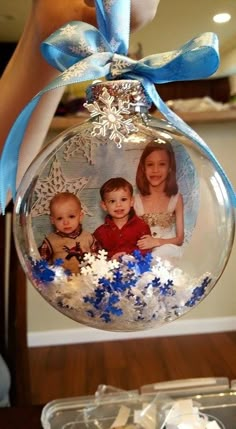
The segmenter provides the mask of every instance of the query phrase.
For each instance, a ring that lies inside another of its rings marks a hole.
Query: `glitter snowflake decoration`
[[[64,175],[59,160],[55,158],[51,166],[50,171],[48,177],[39,178],[36,184],[34,191],[34,195],[36,199],[33,205],[31,213],[33,217],[38,216],[45,214],[49,214],[49,203],[52,197],[56,194],[60,192],[69,192],[73,193],[78,196],[83,188],[87,185],[89,179],[85,177],[73,178],[69,178]],[[89,211],[81,201],[83,210],[86,214],[90,214]]]
[[[107,88],[103,88],[102,94],[99,98],[99,100],[104,106],[100,106],[96,100],[94,103],[85,103],[84,106],[90,113],[91,117],[98,117],[98,121],[94,123],[93,127],[92,136],[108,137],[108,138],[116,143],[119,148],[126,137],[130,132],[136,132],[137,129],[132,122],[132,119],[124,119],[124,115],[130,115],[129,104],[127,101],[118,100],[118,105],[116,108],[114,101],[114,97],[109,94]]]

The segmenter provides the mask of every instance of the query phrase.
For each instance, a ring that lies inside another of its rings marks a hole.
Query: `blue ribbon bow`
[[[83,22],[71,22],[61,27],[46,40],[41,47],[42,54],[51,65],[63,72],[31,100],[17,118],[6,140],[0,163],[0,207],[4,213],[7,191],[11,191],[14,199],[16,192],[16,176],[19,150],[22,143],[27,125],[31,115],[44,93],[57,88],[79,82],[107,77],[108,81],[118,77],[122,79],[133,79],[141,81],[146,92],[157,108],[175,128],[187,137],[192,139],[198,148],[206,155],[222,178],[232,203],[236,208],[236,196],[232,186],[223,169],[211,150],[195,131],[166,106],[156,91],[155,85],[168,82],[201,79],[208,77],[216,71],[219,65],[218,44],[218,37],[213,33],[204,33],[188,42],[177,50],[161,54],[150,55],[138,61],[133,60],[127,57],[129,38],[129,17],[130,0],[95,0],[98,26],[99,30],[92,26]]]

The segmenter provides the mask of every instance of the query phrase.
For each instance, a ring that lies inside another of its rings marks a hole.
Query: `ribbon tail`
[[[84,61],[84,66],[88,69],[88,73],[80,73],[70,76],[70,69],[63,73],[35,96],[25,107],[17,118],[9,133],[4,146],[0,163],[0,212],[4,215],[6,204],[8,191],[11,192],[13,199],[15,199],[16,191],[16,180],[18,161],[20,148],[23,141],[26,129],[31,116],[43,95],[48,92],[57,88],[72,84],[103,77],[109,72],[110,64],[106,63],[111,54],[98,54],[101,60],[99,65],[98,62],[98,58],[90,57],[79,63],[81,65]],[[65,73],[69,72],[68,80],[65,80]]]
[[[127,54],[129,46],[130,28],[130,22],[131,0],[126,0],[110,1],[110,3],[103,0],[95,0],[97,14],[98,26],[100,31],[109,43],[113,52],[115,52],[118,54]]]
[[[96,14],[96,16],[98,24],[99,31],[103,34],[104,37],[106,37],[108,32],[107,29],[106,20],[106,16],[104,8],[103,1],[99,0],[95,0]]]
[[[224,170],[211,150],[200,136],[180,118],[171,110],[168,107],[163,101],[158,94],[154,85],[145,79],[142,79],[142,82],[146,91],[158,109],[166,118],[169,122],[175,126],[175,128],[188,138],[190,137],[201,151],[203,152],[212,163],[219,174],[223,181],[229,196],[229,198],[233,206],[236,207],[236,195],[232,185]]]
[[[39,97],[31,100],[31,101],[21,113],[14,124],[9,133],[3,150],[2,155],[0,162],[0,212],[4,215],[7,199],[8,190],[10,191],[14,199],[15,198],[16,190],[16,179],[18,160],[20,147],[23,140],[26,129],[32,113],[37,105],[41,97]]]

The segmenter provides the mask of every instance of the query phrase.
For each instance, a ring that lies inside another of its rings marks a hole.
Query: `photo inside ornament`
[[[182,135],[170,124],[163,120],[154,118],[147,113],[149,105],[140,83],[135,81],[117,81],[94,84],[91,88],[87,107],[91,114],[91,119],[62,133],[45,148],[28,170],[19,189],[15,206],[15,234],[17,250],[23,266],[32,284],[47,301],[64,314],[81,323],[100,329],[118,331],[132,331],[152,328],[176,319],[197,305],[213,288],[224,269],[232,247],[234,228],[234,217],[228,194],[221,177],[216,171],[211,161],[198,149],[190,139]]]

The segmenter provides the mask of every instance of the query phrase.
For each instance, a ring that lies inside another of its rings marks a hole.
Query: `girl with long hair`
[[[151,235],[144,235],[138,242],[138,246],[140,250],[151,249],[155,255],[165,258],[180,257],[182,254],[182,246],[184,239],[184,211],[183,198],[179,191],[176,176],[176,166],[175,155],[172,146],[169,142],[161,143],[157,140],[147,144],[143,151],[139,161],[136,176],[136,185],[139,192],[135,198],[134,208],[136,212],[149,226],[151,230]]]

